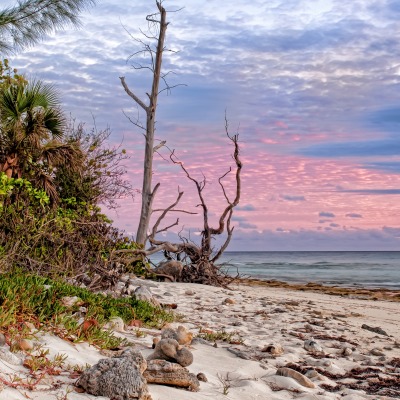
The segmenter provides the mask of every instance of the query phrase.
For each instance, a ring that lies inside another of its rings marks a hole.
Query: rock
[[[372,327],[365,324],[364,324],[360,327],[363,329],[368,330],[372,332],[387,336],[389,336],[384,330],[379,327]]]
[[[0,333],[0,347],[4,346],[6,343],[6,339],[3,333]]]
[[[384,354],[382,350],[383,349],[377,348],[373,348],[370,352],[372,355],[377,356],[384,356]]]
[[[198,380],[204,382],[208,382],[208,380],[205,374],[200,372],[200,374],[199,372],[196,376]]]
[[[191,373],[185,368],[178,364],[159,359],[148,360],[147,368],[143,374],[144,378],[150,383],[160,384],[174,386],[186,388],[192,391],[198,391],[200,385],[199,381],[195,375]]]
[[[208,341],[204,339],[199,337],[195,337],[195,339],[194,337],[191,343],[193,345],[199,344],[206,345],[210,346],[211,345]]]
[[[233,348],[227,348],[228,351],[232,353],[238,357],[246,360],[250,360],[252,359],[250,355],[240,350]],[[215,347],[217,347],[216,345]]]
[[[309,369],[305,374],[306,377],[309,378],[315,378],[319,376],[318,372],[317,371],[313,369]]]
[[[230,298],[226,298],[222,303],[224,305],[232,305],[236,303],[236,301],[235,300]]]
[[[345,356],[350,356],[353,352],[351,348],[349,347],[344,347],[342,350],[341,354]]]
[[[195,292],[192,290],[189,289],[185,291],[185,295],[191,296],[195,295]]]
[[[129,400],[133,399],[144,400],[152,400],[147,388],[147,384],[142,374],[147,367],[147,363],[140,352],[129,349],[118,356],[113,358],[103,359],[87,370],[83,372],[81,376],[76,382],[76,386],[83,388],[88,393],[97,396],[102,396],[117,400]]]
[[[162,339],[155,345],[154,352],[147,357],[147,361],[154,360],[165,360],[173,363],[177,363],[184,367],[189,366],[193,361],[193,356],[191,352],[187,348],[180,346],[178,342],[174,339],[170,339]]]
[[[27,351],[32,350],[34,346],[32,341],[28,339],[21,339],[16,342],[16,347],[20,350]]]
[[[314,383],[308,378],[300,373],[290,368],[282,367],[277,370],[276,375],[287,377],[294,379],[300,384],[305,387],[311,388],[315,388],[316,387]]]
[[[284,352],[284,348],[279,344],[270,344],[263,349],[260,351],[269,353],[273,356],[279,356],[283,354]]]
[[[179,281],[181,277],[182,271],[184,267],[183,263],[179,261],[171,260],[168,261],[160,262],[155,270],[155,274],[160,274],[167,275],[171,277],[173,282]],[[166,280],[171,280],[167,278],[166,278]]]
[[[140,286],[135,289],[134,293],[134,297],[138,300],[144,301],[148,302],[157,307],[161,307],[158,301],[154,298],[149,288],[142,286]]]
[[[177,330],[170,328],[166,328],[162,330],[161,335],[162,338],[165,339],[167,338],[174,339],[181,345],[187,345],[191,343],[193,338],[193,333],[188,331],[184,326],[178,326]]]
[[[110,329],[119,332],[124,332],[125,330],[125,326],[124,322],[121,317],[111,317],[109,321],[106,323],[104,327],[107,329]]]
[[[66,307],[69,308],[82,301],[79,297],[75,296],[65,296],[61,298],[61,304]]]
[[[321,346],[312,338],[304,341],[304,349],[309,352],[312,353],[318,353],[323,352],[323,350]]]
[[[37,331],[36,327],[35,326],[32,322],[26,321],[28,322],[24,322],[24,326],[29,330],[29,333],[33,333]]]
[[[7,348],[3,347],[0,347],[0,359],[10,364],[16,365],[20,365],[22,363],[20,359],[14,354],[10,352]]]

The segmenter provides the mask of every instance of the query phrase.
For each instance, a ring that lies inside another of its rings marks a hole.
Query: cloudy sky
[[[156,138],[166,141],[196,178],[207,177],[206,194],[213,221],[225,205],[217,180],[232,165],[231,148],[224,134],[224,116],[226,111],[231,133],[240,133],[243,184],[241,201],[235,216],[235,235],[229,250],[400,250],[400,0],[355,0],[348,2],[337,0],[235,0],[228,3],[215,0],[164,0],[165,9],[172,11],[184,7],[181,11],[169,14],[170,24],[167,31],[167,47],[179,52],[165,54],[164,71],[172,71],[169,84],[186,84],[160,96]],[[155,2],[147,0],[98,0],[98,5],[83,15],[83,27],[79,30],[66,30],[48,38],[44,42],[13,57],[13,63],[20,71],[53,83],[59,88],[65,110],[91,129],[94,117],[98,128],[111,127],[113,142],[121,142],[131,156],[126,165],[134,187],[140,190],[143,138],[140,132],[123,114],[138,118],[138,109],[121,87],[119,76],[124,76],[131,89],[144,100],[151,87],[147,70],[138,71],[132,68],[134,61],[146,65],[146,59],[128,57],[140,48],[131,37],[140,37],[140,29],[147,31],[145,16],[156,11]],[[198,203],[193,187],[177,167],[158,157],[153,182],[162,182],[155,209],[170,204],[176,197],[178,186],[185,192],[181,207],[193,211]],[[133,199],[123,200],[117,214],[110,214],[118,226],[131,233],[135,232],[140,208],[140,194]],[[195,237],[201,225],[201,218],[181,215],[181,227]],[[233,182],[226,178],[227,189],[233,188]],[[165,158],[168,151],[160,151]]]

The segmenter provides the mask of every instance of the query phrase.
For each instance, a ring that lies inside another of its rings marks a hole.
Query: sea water
[[[400,291],[400,252],[341,252],[337,251],[327,252],[314,252],[304,251],[286,252],[225,252],[219,262],[230,275],[234,275],[238,273],[242,276],[266,280],[274,280],[292,283],[304,283],[313,282],[331,286],[378,288],[396,289]],[[162,253],[151,257],[154,264],[162,260]]]
[[[275,280],[296,283],[316,282],[326,285],[333,285],[349,287],[400,289],[400,252],[337,252],[311,252],[307,251],[301,252],[225,252],[220,260],[231,274],[238,273],[245,276],[266,280]]]

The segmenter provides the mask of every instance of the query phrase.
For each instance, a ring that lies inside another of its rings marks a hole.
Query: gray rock
[[[308,340],[305,340],[304,345],[304,349],[311,353],[319,353],[323,351],[322,347],[312,338]]]
[[[160,305],[158,301],[154,298],[149,288],[142,286],[140,286],[134,290],[134,296],[137,300],[146,301],[154,305],[159,307]]]
[[[103,359],[89,369],[85,371],[77,381],[75,385],[82,388],[88,393],[97,396],[103,396],[108,397],[114,400],[129,400],[133,399],[142,400],[151,400],[151,396],[148,392],[146,381],[142,375],[148,364],[140,352],[129,349],[115,358]]]
[[[253,358],[250,355],[244,352],[234,348],[227,348],[227,350],[235,355],[240,358],[247,360],[251,360]]]

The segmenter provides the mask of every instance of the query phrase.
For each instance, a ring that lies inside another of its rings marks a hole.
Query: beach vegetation
[[[113,317],[121,317],[126,324],[133,320],[141,320],[145,326],[159,328],[167,322],[173,321],[173,314],[167,311],[143,301],[137,300],[132,297],[117,298],[107,295],[90,291],[61,281],[26,273],[22,271],[18,271],[7,274],[0,274],[0,329],[10,343],[16,342],[18,338],[31,336],[25,323],[33,324],[36,329],[51,332],[67,340],[74,342],[86,341],[100,348],[116,348],[125,341],[113,335],[112,331],[104,329],[104,325]],[[80,300],[68,308],[62,300],[67,296],[75,296]]]
[[[215,343],[219,341],[235,344],[239,344],[243,343],[243,340],[236,331],[232,332],[228,332],[223,329],[215,331],[213,331],[205,329],[200,329],[198,336],[199,337],[210,342],[214,342]]]

